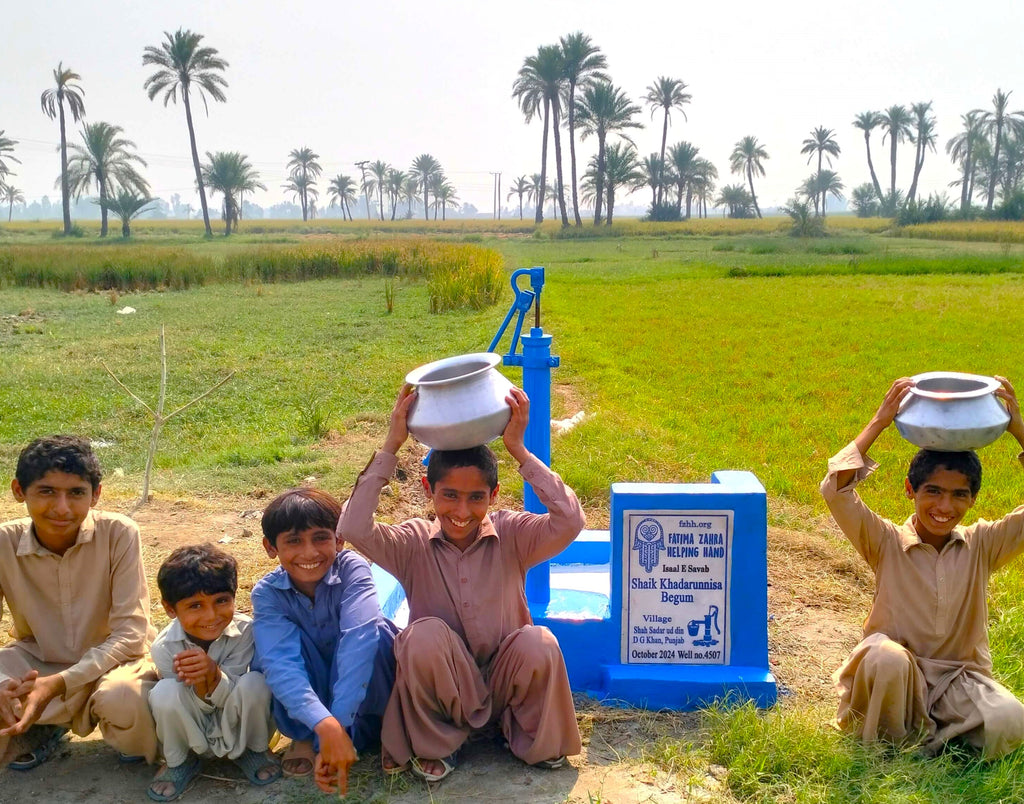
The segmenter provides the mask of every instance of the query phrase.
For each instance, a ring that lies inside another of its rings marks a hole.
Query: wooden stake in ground
[[[161,325],[159,336],[161,364],[161,374],[156,411],[129,389],[101,360],[103,367],[120,388],[146,409],[153,418],[153,428],[150,439],[141,497],[134,507],[133,512],[148,502],[150,477],[157,448],[159,434],[163,425],[172,418],[208,396],[232,378],[236,372],[232,371],[226,376],[206,391],[167,415],[163,415],[166,394],[167,374],[167,362],[164,326]]]

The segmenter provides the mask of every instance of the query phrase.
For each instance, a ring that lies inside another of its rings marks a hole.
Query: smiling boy
[[[141,756],[152,762],[158,748],[146,697],[156,677],[145,653],[151,637],[148,589],[143,568],[138,527],[129,519],[118,514],[91,510],[100,498],[102,473],[88,441],[74,436],[57,435],[36,439],[21,451],[11,486],[15,498],[26,505],[28,517],[0,525],[0,603],[6,600],[13,622],[13,641],[0,650],[0,757],[5,753],[11,736],[25,735],[30,749],[10,763],[9,768],[26,771],[49,759],[69,729],[84,737],[98,724],[105,740],[128,758]]]
[[[375,748],[380,743],[380,724],[394,681],[393,641],[397,628],[381,613],[370,569],[365,559],[337,543],[335,533],[342,505],[326,492],[305,488],[286,491],[269,504],[262,517],[265,551],[281,565],[258,582],[252,592],[256,654],[273,696],[272,711],[280,732],[293,740],[282,761],[286,776],[306,776],[314,772],[317,786],[325,792],[347,793],[348,768],[357,760],[357,751]]]
[[[172,801],[179,797],[201,770],[200,758],[207,753],[232,760],[253,785],[267,785],[281,776],[280,766],[266,754],[270,736],[275,729],[270,710],[270,693],[262,674],[251,667],[255,652],[251,617],[235,611],[237,564],[233,557],[210,543],[176,548],[161,565],[157,578],[164,610],[172,620],[151,645],[151,655],[161,679],[151,691],[149,699],[165,761],[146,793],[154,801]]]
[[[975,453],[920,450],[911,462],[904,485],[906,497],[914,502],[914,512],[901,527],[873,513],[862,501],[854,488],[878,467],[866,454],[879,435],[890,425],[914,382],[904,377],[893,384],[873,418],[853,442],[829,460],[829,471],[820,489],[839,527],[876,574],[876,592],[864,629],[864,637],[834,677],[840,697],[837,725],[869,742],[880,738],[899,743],[921,739],[923,750],[934,754],[955,737],[982,750],[986,759],[1004,755],[1024,742],[1024,705],[993,678],[987,631],[987,588],[989,576],[1024,550],[1024,505],[993,523],[982,519],[966,527],[959,524],[974,503],[981,485],[981,465]],[[1008,431],[1024,451],[1024,424],[1014,390],[1006,379],[997,377],[1002,386],[996,392],[1011,416]]]
[[[423,487],[434,505],[436,520],[412,519],[394,526],[372,521],[381,490],[396,469],[396,454],[408,437],[407,416],[415,394],[405,386],[396,401],[384,445],[359,477],[339,526],[339,535],[400,580],[408,600],[410,625],[395,640],[396,680],[382,728],[384,771],[395,774],[407,768],[427,782],[438,782],[453,771],[457,751],[473,731],[497,722],[512,753],[528,764],[557,769],[581,749],[571,691],[558,642],[548,629],[533,625],[523,586],[527,569],[561,552],[585,526],[584,513],[574,493],[523,445],[530,404],[525,392],[514,387],[505,401],[512,410],[502,441],[547,510],[547,514],[489,510],[499,494],[497,459],[487,446],[431,454]]]

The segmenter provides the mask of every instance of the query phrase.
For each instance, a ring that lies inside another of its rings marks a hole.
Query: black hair
[[[180,600],[202,593],[212,595],[227,592],[234,595],[237,589],[237,563],[234,557],[210,543],[181,547],[173,551],[163,563],[158,571],[157,582],[163,601],[172,606],[176,605]]]
[[[914,492],[920,488],[937,469],[941,468],[962,473],[967,478],[972,496],[976,496],[980,490],[982,479],[982,465],[975,451],[946,452],[922,449],[913,458],[908,469],[907,477]]]
[[[51,470],[55,470],[78,476],[90,483],[94,492],[99,488],[102,478],[102,472],[98,461],[88,440],[75,435],[52,435],[33,440],[20,452],[15,471],[15,477],[24,493],[35,482],[43,477]]]
[[[465,467],[474,467],[479,469],[492,492],[498,487],[498,465],[496,456],[488,446],[482,445],[460,450],[435,450],[430,453],[427,470],[427,480],[431,490],[453,469]]]
[[[315,527],[321,527],[336,531],[343,506],[336,498],[321,490],[309,488],[296,488],[284,492],[274,499],[264,511],[261,525],[265,537],[275,548],[277,537],[282,533],[296,531],[300,532]]]

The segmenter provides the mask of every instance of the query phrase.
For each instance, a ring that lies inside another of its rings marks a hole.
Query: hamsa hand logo
[[[632,549],[638,552],[640,565],[649,573],[658,565],[660,557],[660,550],[665,548],[663,528],[657,520],[652,518],[645,518],[639,522],[634,531],[634,538]]]

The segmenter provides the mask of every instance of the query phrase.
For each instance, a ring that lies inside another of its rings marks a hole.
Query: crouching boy
[[[165,761],[146,793],[155,801],[172,801],[180,796],[200,771],[200,757],[207,753],[233,761],[253,785],[267,785],[280,777],[280,765],[266,753],[274,726],[270,714],[270,693],[262,674],[251,667],[254,651],[251,617],[234,611],[238,569],[234,558],[211,544],[177,548],[161,565],[157,579],[165,612],[173,619],[152,644],[151,655],[161,679],[150,692],[149,700]]]
[[[920,740],[926,753],[935,753],[956,737],[981,750],[986,758],[999,757],[1024,743],[1024,705],[993,678],[987,631],[987,587],[990,574],[1024,551],[1024,505],[993,522],[981,519],[967,527],[959,524],[974,503],[981,484],[981,465],[974,452],[939,452],[922,450],[912,459],[904,485],[907,498],[914,501],[914,512],[901,526],[879,516],[865,505],[854,488],[878,467],[866,454],[876,439],[892,422],[914,381],[903,377],[892,385],[877,412],[857,438],[829,461],[829,471],[820,489],[839,527],[875,573],[876,591],[864,628],[864,638],[834,676],[840,696],[837,725],[869,742],[880,738],[899,743]],[[1003,386],[994,393],[1005,402],[1011,417],[1008,431],[1024,449],[1024,426],[1015,392],[1008,381],[998,377]]]
[[[99,725],[103,738],[128,760],[156,758],[157,741],[147,702],[148,691],[156,679],[145,652],[152,636],[149,618],[149,595],[142,562],[139,530],[133,521],[118,514],[91,510],[100,498],[102,471],[87,439],[59,434],[34,440],[21,451],[11,486],[15,498],[26,505],[28,517],[0,525],[0,603],[6,600],[13,623],[13,641],[0,650],[0,758],[6,753],[11,736],[25,735],[28,750],[8,765],[11,769],[30,770],[50,758],[69,729],[84,737]]]
[[[282,761],[286,776],[305,776],[315,772],[315,782],[324,791],[346,794],[348,769],[357,759],[357,752],[378,747],[380,740],[381,721],[394,681],[393,641],[398,629],[381,612],[368,562],[336,541],[335,533],[342,505],[327,493],[305,487],[285,492],[270,503],[263,515],[264,548],[281,565],[258,582],[252,592],[257,657],[264,671],[273,696],[273,713],[280,732],[293,740]]]
[[[424,487],[435,508],[436,520],[412,519],[395,526],[373,522],[380,492],[396,468],[396,454],[408,436],[407,415],[415,394],[406,386],[397,399],[384,445],[358,479],[339,527],[339,535],[398,578],[407,594],[411,622],[394,643],[397,664],[395,688],[384,719],[382,737],[385,772],[396,773],[408,768],[425,781],[437,782],[453,771],[456,753],[472,731],[497,721],[512,753],[528,764],[555,769],[582,749],[563,656],[550,630],[532,624],[524,589],[526,570],[562,551],[585,526],[584,513],[574,493],[523,445],[530,404],[524,392],[514,387],[506,399],[513,412],[502,438],[507,449],[549,513],[543,515],[502,510],[488,513],[498,494],[497,460],[488,447],[431,453]]]

